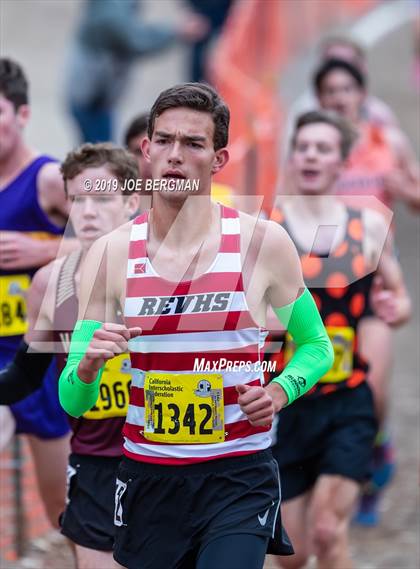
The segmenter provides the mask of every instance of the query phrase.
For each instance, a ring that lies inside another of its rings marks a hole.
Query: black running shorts
[[[273,454],[279,464],[282,486],[282,501],[289,500],[306,492],[314,485],[318,477],[323,474],[340,475],[360,483],[367,479],[370,473],[373,443],[377,430],[377,424],[374,412],[373,398],[370,387],[364,382],[355,388],[342,390],[314,398],[301,398],[279,412],[277,430],[276,443],[272,448]]]
[[[114,506],[115,486],[118,466],[121,461],[121,457],[99,457],[74,454],[70,454],[68,469],[68,502],[65,510],[61,518],[61,533],[78,545],[101,551],[113,551],[115,529],[114,522]]]
[[[117,561],[130,569],[185,569],[195,567],[195,562],[200,553],[209,543],[222,536],[242,534],[258,535],[270,538],[269,552],[286,555],[294,552],[281,525],[280,512],[280,488],[277,465],[269,449],[255,454],[240,457],[221,459],[185,466],[166,466],[142,463],[124,457],[117,478],[115,521],[117,527],[114,556]]]

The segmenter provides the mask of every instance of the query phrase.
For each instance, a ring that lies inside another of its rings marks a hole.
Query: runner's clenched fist
[[[111,359],[120,354],[128,352],[128,341],[133,338],[137,337],[142,333],[141,328],[128,328],[122,324],[104,323],[103,326],[95,331],[84,356],[81,360],[78,367],[77,372],[78,377],[83,381],[87,383],[92,383],[95,379],[99,370],[100,370],[107,360]]]

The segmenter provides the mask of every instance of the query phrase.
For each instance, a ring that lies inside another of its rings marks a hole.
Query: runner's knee
[[[338,542],[340,534],[340,519],[334,512],[327,510],[319,514],[315,520],[313,530],[313,542],[316,551],[324,551],[331,550]]]

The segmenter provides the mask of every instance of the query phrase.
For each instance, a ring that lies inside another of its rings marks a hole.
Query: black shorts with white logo
[[[277,430],[277,442],[272,448],[273,454],[279,465],[281,477],[283,501],[290,500],[310,490],[320,475],[339,475],[359,483],[364,481],[370,476],[373,443],[377,430],[372,393],[368,384],[364,382],[355,388],[338,390],[332,393],[314,398],[301,398],[279,412]]]
[[[61,518],[61,533],[78,545],[100,551],[112,551],[114,543],[115,528],[114,523],[114,508],[115,488],[118,466],[121,461],[121,457],[103,457],[73,454],[69,458],[67,477],[68,492],[66,508]]]
[[[270,538],[268,553],[287,555],[294,553],[290,542],[281,525],[280,508],[280,484],[277,465],[269,449],[251,455],[221,459],[185,466],[166,466],[143,463],[124,458],[118,472],[115,503],[116,538],[114,552],[115,559],[129,569],[161,569],[165,567],[176,569],[193,567],[202,550],[213,540],[222,536],[241,534],[259,535]]]

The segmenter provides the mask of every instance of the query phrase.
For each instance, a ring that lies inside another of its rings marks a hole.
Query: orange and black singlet
[[[335,359],[332,368],[305,396],[317,396],[334,392],[339,389],[356,387],[366,379],[368,365],[359,355],[357,349],[357,326],[361,319],[372,314],[369,304],[369,296],[373,278],[373,273],[368,274],[362,249],[363,241],[363,225],[360,211],[348,209],[348,219],[344,239],[335,250],[322,254],[304,251],[295,243],[300,257],[305,283],[313,296],[334,347]],[[267,350],[268,357],[277,361],[276,375],[292,355],[294,347],[291,338],[287,337],[281,358]],[[293,240],[293,235],[283,218],[281,223]],[[272,217],[280,222],[280,218],[281,212],[275,211]],[[279,336],[270,336],[271,341],[279,341]]]

